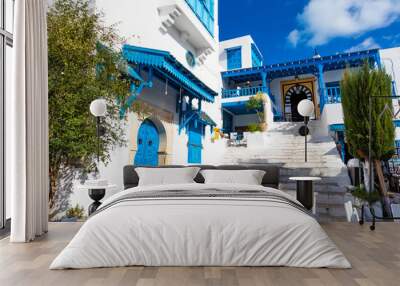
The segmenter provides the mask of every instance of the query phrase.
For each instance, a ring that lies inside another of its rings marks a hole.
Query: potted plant
[[[373,208],[373,207],[376,203],[380,201],[380,194],[376,191],[371,192],[367,191],[367,190],[363,184],[359,186],[354,188],[351,192],[351,193],[355,200],[355,202],[354,206],[359,209],[361,210],[361,219],[360,223],[362,224],[365,212],[365,207]]]
[[[85,209],[78,204],[75,205],[77,206],[68,209],[66,213],[66,217],[62,220],[65,222],[75,222],[81,220],[83,220],[85,217]]]

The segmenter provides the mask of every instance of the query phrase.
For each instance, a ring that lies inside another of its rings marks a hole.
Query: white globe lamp
[[[93,116],[98,117],[104,117],[106,113],[107,109],[107,107],[106,100],[102,99],[97,99],[93,101],[92,101],[90,105],[90,111]]]
[[[299,114],[304,117],[310,117],[313,115],[314,111],[314,105],[312,101],[307,99],[305,99],[300,101],[297,107]]]

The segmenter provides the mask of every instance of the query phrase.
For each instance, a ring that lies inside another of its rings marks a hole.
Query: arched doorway
[[[138,132],[137,140],[137,144],[138,148],[135,157],[134,161],[134,165],[139,166],[158,166],[158,155],[160,143],[160,136],[157,128],[155,124],[150,120],[146,119],[141,125]]]
[[[304,99],[308,99],[312,101],[313,101],[313,95],[311,90],[305,86],[303,85],[295,84],[297,85],[292,86],[287,92],[285,96],[285,112],[287,116],[288,114],[291,119],[291,121],[295,122],[299,122],[304,120],[304,119],[299,113],[297,109],[297,107],[300,101]]]

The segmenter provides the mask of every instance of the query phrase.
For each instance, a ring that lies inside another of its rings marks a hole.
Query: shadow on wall
[[[69,202],[70,197],[73,192],[73,185],[76,178],[78,172],[74,169],[69,168],[65,168],[60,171],[61,176],[58,178],[57,187],[58,185],[57,191],[54,198],[55,204],[53,208],[49,210],[49,217],[50,221],[59,221],[63,217],[70,206],[70,200]],[[81,180],[86,180],[82,176]]]

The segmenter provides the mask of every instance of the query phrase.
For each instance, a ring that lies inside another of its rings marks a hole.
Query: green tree
[[[391,158],[394,154],[394,148],[395,130],[393,122],[392,106],[392,102],[390,98],[383,98],[378,96],[391,96],[391,77],[382,69],[371,69],[369,64],[365,63],[361,69],[353,72],[347,70],[341,83],[342,101],[344,116],[344,121],[346,132],[346,137],[350,152],[353,156],[366,162],[369,167],[372,163],[375,168],[378,181],[379,191],[384,207],[386,214],[391,214],[389,203],[382,167],[382,162]],[[372,162],[369,162],[369,135],[371,123],[369,118],[370,110],[369,97],[372,96],[372,139],[371,158]]]
[[[123,129],[124,122],[119,120],[119,102],[123,102],[129,93],[129,80],[121,71],[124,63],[120,52],[116,52],[114,48],[122,42],[115,30],[115,26],[107,27],[103,24],[102,15],[89,7],[87,0],[56,0],[49,10],[48,15],[49,104],[49,130],[50,192],[49,196],[50,218],[63,208],[69,207],[57,201],[69,190],[61,190],[63,185],[72,186],[64,183],[65,172],[76,172],[80,174],[92,171],[96,166],[97,143],[95,118],[90,114],[89,108],[90,104],[94,99],[103,98],[107,101],[108,108],[107,119],[102,123],[106,131],[101,140],[100,149],[100,158],[102,162],[107,163],[113,147],[124,144],[125,140]]]
[[[264,94],[260,92],[254,96],[250,97],[250,98],[246,103],[246,109],[250,111],[255,111],[257,115],[260,124],[265,122],[264,113],[264,107],[265,99]]]

